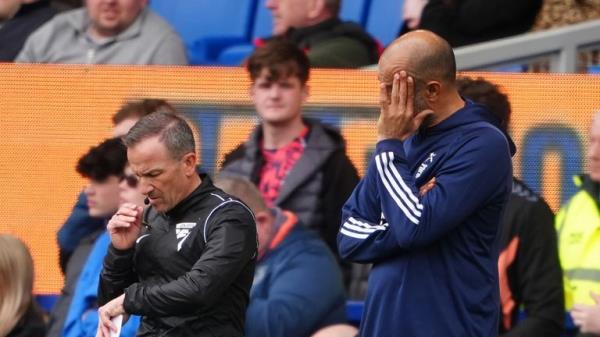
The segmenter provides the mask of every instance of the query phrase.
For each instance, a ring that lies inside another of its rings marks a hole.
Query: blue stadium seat
[[[254,24],[251,31],[252,31],[251,35],[250,42],[240,44],[229,47],[222,51],[218,58],[217,63],[221,65],[231,66],[235,66],[239,65],[251,54],[254,49],[253,43],[255,39],[268,37],[272,35],[272,15],[265,5],[265,0],[258,0],[257,6],[255,11]]]
[[[521,73],[526,71],[527,69],[527,64],[507,64],[509,65],[504,65],[496,67],[487,70],[494,72],[515,73]]]
[[[249,41],[254,21],[254,14],[258,0],[246,0],[242,1],[232,0],[222,0],[218,1],[210,0],[152,0],[149,6],[168,21],[180,35],[185,42],[191,64],[215,64],[218,56],[222,50],[231,45],[242,43]]]
[[[50,312],[59,298],[59,295],[55,294],[39,294],[35,296],[35,298],[38,304],[44,312]]]
[[[403,22],[402,20],[403,0],[371,0],[366,22],[365,27],[367,31],[385,46],[395,39],[399,32]]]
[[[241,65],[246,58],[253,52],[255,48],[253,44],[242,44],[229,47],[222,52],[218,57],[217,62],[219,65],[228,66],[237,66]]]
[[[270,10],[266,8],[265,4],[266,0],[258,0],[257,9],[256,7],[254,26],[252,29],[252,38],[261,38],[268,37],[272,35],[272,16]]]
[[[347,321],[351,324],[356,325],[358,326],[361,320],[362,315],[364,307],[364,302],[362,301],[348,300],[346,303],[346,315]]]
[[[596,74],[600,74],[600,65],[590,65],[587,67],[588,73]]]
[[[270,12],[265,6],[265,0],[259,0],[257,6],[251,40],[254,41],[254,39],[268,37],[272,35],[272,16]],[[366,21],[369,6],[372,0],[347,0],[342,2],[342,7],[340,10],[340,17],[344,20],[353,21],[362,24]],[[221,65],[235,66],[241,64],[246,57],[254,50],[254,46],[250,43],[246,43],[229,47],[224,50],[218,57],[217,63]]]
[[[352,21],[363,25],[366,21],[371,0],[346,0],[341,2],[342,4],[339,15],[342,20],[348,21]]]

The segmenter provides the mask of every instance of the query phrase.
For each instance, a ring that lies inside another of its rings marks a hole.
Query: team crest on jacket
[[[177,247],[177,251],[181,250],[182,245],[189,235],[191,231],[197,224],[198,223],[186,222],[182,222],[184,223],[179,223],[175,225],[176,231],[175,229],[176,237],[176,238],[178,242]]]
[[[433,161],[436,154],[435,152],[431,152],[427,158],[427,159],[424,160],[419,167],[415,176],[417,178],[419,178],[427,168]]]

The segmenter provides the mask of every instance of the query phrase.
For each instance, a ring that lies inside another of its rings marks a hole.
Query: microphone
[[[147,205],[151,204],[150,203],[150,201],[148,197],[147,196],[144,200],[144,204]]]

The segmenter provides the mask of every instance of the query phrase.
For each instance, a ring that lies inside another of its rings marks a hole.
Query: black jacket
[[[41,312],[36,303],[32,301],[27,310],[23,316],[11,331],[5,337],[43,337],[45,334],[46,328],[44,320]]]
[[[13,61],[21,50],[26,40],[36,29],[49,20],[56,14],[56,10],[52,8],[49,0],[42,0],[29,4],[23,4],[19,10],[12,19],[8,20],[0,29],[0,61]]]
[[[304,119],[304,123],[309,127],[309,132],[306,137],[306,146],[302,155],[288,174],[275,201],[276,206],[296,213],[302,223],[318,232],[337,257],[337,244],[336,237],[341,223],[341,210],[342,206],[359,180],[357,172],[347,155],[344,141],[339,132],[314,120]],[[220,174],[225,175],[241,176],[250,180],[255,184],[259,184],[261,167],[265,164],[259,144],[262,138],[262,129],[259,125],[247,141],[225,156]]]
[[[102,305],[125,292],[124,308],[127,313],[144,316],[137,336],[225,336],[232,337],[243,336],[246,309],[249,301],[249,292],[253,279],[257,247],[257,234],[253,215],[246,205],[215,187],[207,176],[202,176],[202,183],[196,190],[167,213],[158,213],[150,206],[144,214],[144,223],[148,225],[132,249],[121,251],[111,245],[105,260],[99,287],[99,303]]]
[[[564,322],[564,298],[561,267],[558,255],[557,235],[554,226],[554,215],[545,201],[533,192],[521,181],[514,179],[512,192],[504,215],[502,237],[502,252],[500,256],[500,280],[503,309],[503,316],[500,330],[505,337],[528,337],[532,336],[555,337],[561,336]],[[525,309],[526,317],[522,322],[517,319],[520,309]]]
[[[432,31],[445,39],[454,47],[477,43],[524,33],[530,30],[541,7],[543,0],[429,0],[422,13],[419,28]]]

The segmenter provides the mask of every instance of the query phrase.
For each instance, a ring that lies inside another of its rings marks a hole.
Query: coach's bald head
[[[405,34],[394,41],[386,48],[379,61],[379,81],[386,84],[390,93],[393,78],[395,74],[405,71],[407,75],[413,78],[415,85],[415,114],[425,109],[430,109],[434,111],[434,116],[425,124],[434,125],[464,105],[457,91],[455,83],[456,79],[456,64],[453,50],[446,40],[431,32],[422,29]]]

